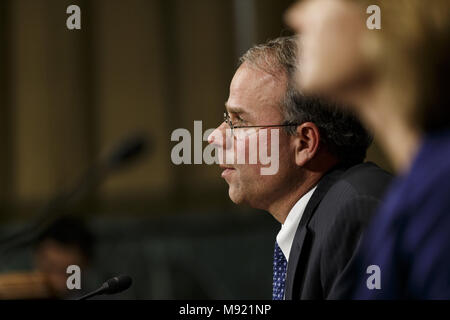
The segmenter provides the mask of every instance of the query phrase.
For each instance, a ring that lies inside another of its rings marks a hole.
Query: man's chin
[[[229,192],[229,196],[232,202],[238,205],[240,205],[244,203],[244,197],[232,187],[230,185],[229,189],[228,194]]]

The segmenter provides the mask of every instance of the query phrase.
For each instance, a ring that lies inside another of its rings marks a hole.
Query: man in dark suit
[[[335,299],[346,298],[354,280],[349,271],[363,231],[390,180],[390,175],[373,164],[362,164],[372,139],[356,118],[340,106],[327,103],[316,97],[306,97],[296,90],[293,77],[297,67],[296,58],[297,52],[296,39],[291,36],[276,39],[250,49],[241,59],[241,63],[230,85],[230,94],[226,104],[225,120],[208,138],[209,143],[217,147],[219,160],[223,169],[222,176],[229,185],[229,195],[232,201],[238,204],[246,204],[269,212],[282,224],[275,243],[272,299]]]
[[[372,214],[379,204],[386,187],[391,180],[391,175],[382,170],[372,163],[364,163],[345,169],[337,168],[324,175],[320,181],[305,210],[296,233],[290,254],[286,282],[286,299],[338,299],[350,297],[354,283],[358,278],[352,272],[357,250],[360,244],[361,236],[368,224]]]

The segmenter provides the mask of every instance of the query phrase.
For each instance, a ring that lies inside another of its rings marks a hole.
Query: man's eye
[[[236,123],[242,124],[247,122],[239,116],[236,116],[236,117],[235,119]]]

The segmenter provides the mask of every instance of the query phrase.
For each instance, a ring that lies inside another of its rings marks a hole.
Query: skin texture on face
[[[366,63],[362,48],[362,38],[365,28],[364,9],[353,2],[344,0],[309,0],[298,2],[286,13],[286,21],[299,35],[299,66],[297,76],[297,82],[301,90],[306,93],[323,94],[329,95],[335,98],[345,98],[346,88],[363,78],[366,67]]]
[[[221,166],[225,169],[222,176],[229,185],[229,195],[232,201],[238,204],[247,204],[253,207],[268,210],[279,199],[298,182],[298,177],[295,173],[301,171],[295,164],[295,148],[291,142],[291,137],[285,133],[282,128],[266,128],[268,138],[267,143],[270,147],[271,130],[278,130],[279,140],[279,168],[277,173],[273,175],[261,175],[262,163],[252,164],[237,164],[226,164]],[[245,126],[283,124],[283,119],[280,105],[286,89],[286,77],[281,74],[279,78],[254,67],[244,63],[237,71],[231,82],[229,96],[226,106],[233,124]],[[210,135],[209,142],[216,144],[219,150],[219,158],[221,153],[226,154],[231,151],[228,147],[230,143],[221,143],[231,138],[225,136],[228,125],[223,123]],[[235,153],[245,152],[247,160],[249,152],[249,145],[248,141],[251,135],[260,135],[259,128],[248,135],[239,132],[240,137],[235,139],[244,139],[246,144],[234,142]],[[234,129],[238,130],[251,131],[248,129]],[[258,148],[266,146],[258,144]],[[272,152],[268,147],[268,153]]]

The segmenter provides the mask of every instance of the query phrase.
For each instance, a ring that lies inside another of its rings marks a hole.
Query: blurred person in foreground
[[[85,287],[86,269],[89,265],[92,259],[93,253],[93,244],[94,238],[90,231],[81,220],[68,216],[64,216],[51,223],[39,236],[34,243],[33,252],[33,270],[26,272],[11,272],[0,275],[0,299],[6,299],[10,300],[17,299],[65,299],[77,296],[81,296],[85,291]],[[81,271],[81,289],[72,291],[67,288],[67,280],[70,275],[66,272],[69,265],[76,265],[80,267]]]
[[[419,0],[372,1],[340,0],[310,0],[297,3],[286,14],[287,23],[299,33],[302,48],[299,59],[299,66],[304,67],[297,75],[299,89],[306,93],[327,96],[353,106],[367,126],[372,129],[399,174],[369,228],[357,259],[359,268],[353,271],[360,276],[353,298],[367,299],[450,299],[450,121],[449,88],[450,2],[446,0],[423,1]],[[366,10],[371,5],[378,5],[381,10],[381,30],[369,30],[366,26]],[[377,287],[370,286],[367,281],[369,276],[366,272],[369,266],[379,267],[380,282]]]
[[[93,247],[94,237],[83,221],[73,217],[68,216],[64,216],[52,223],[40,236],[37,241],[34,252],[34,260],[36,270],[45,276],[49,289],[51,298],[68,298],[74,295],[81,296],[82,290],[68,290],[67,285],[67,280],[70,275],[66,272],[68,266],[73,265],[79,266],[81,270],[81,279],[84,278],[86,269],[93,257]]]
[[[222,176],[229,185],[229,196],[233,202],[268,211],[282,225],[275,242],[272,298],[276,300],[287,299],[339,299],[347,295],[351,282],[341,280],[351,278],[348,274],[361,236],[386,187],[390,181],[390,175],[372,163],[363,163],[372,138],[351,113],[315,97],[304,96],[295,88],[293,76],[297,69],[297,47],[295,37],[282,37],[252,48],[241,58],[241,63],[231,82],[229,96],[226,106],[225,120],[210,136],[208,141],[216,147],[223,171]],[[258,148],[265,148],[269,154],[278,156],[278,170],[272,174],[263,175],[261,169],[269,166],[259,161],[238,164],[237,158],[241,152],[247,160],[252,157],[251,140],[258,138]],[[278,140],[274,143],[273,132],[277,133]],[[224,160],[229,154],[234,162]]]

